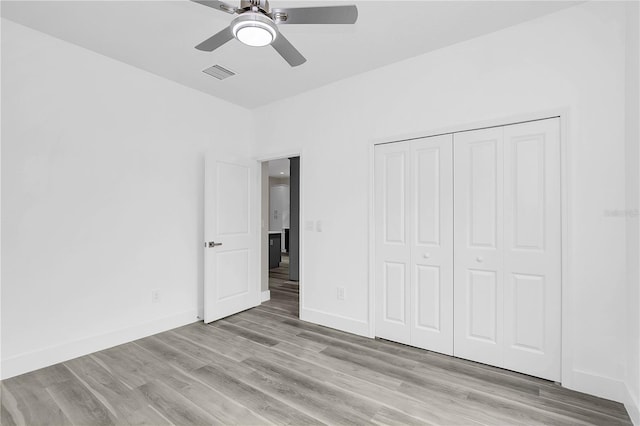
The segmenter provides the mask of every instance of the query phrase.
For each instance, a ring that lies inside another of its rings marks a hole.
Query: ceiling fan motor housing
[[[240,9],[250,10],[252,7],[256,7],[261,10],[267,13],[269,13],[269,4],[268,0],[241,0],[241,4]]]

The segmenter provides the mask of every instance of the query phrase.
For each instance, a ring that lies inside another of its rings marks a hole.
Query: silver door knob
[[[424,253],[423,256],[424,259],[426,259],[430,258],[430,254],[428,253]]]
[[[223,245],[221,244],[223,243],[216,243],[213,241],[211,241],[206,244],[206,245],[208,248],[212,248]]]
[[[483,262],[483,258],[481,256],[477,256],[479,257],[476,257],[476,261],[479,263],[482,263]]]

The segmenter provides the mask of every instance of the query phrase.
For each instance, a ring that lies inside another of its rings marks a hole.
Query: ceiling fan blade
[[[271,9],[271,15],[277,24],[353,24],[357,21],[358,11],[356,6],[329,6],[325,7],[313,7],[293,8]]]
[[[214,0],[191,0],[196,3],[197,3],[228,13],[233,14],[237,12],[237,8],[220,1]]]
[[[306,59],[280,32],[278,34],[275,40],[272,44],[273,48],[288,62],[290,66],[295,67],[301,65],[306,62]]]
[[[230,28],[227,27],[201,43],[196,46],[196,49],[204,51],[210,52],[220,47],[229,41],[234,38],[233,34]]]

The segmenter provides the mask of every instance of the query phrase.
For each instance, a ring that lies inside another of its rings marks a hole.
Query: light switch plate
[[[322,223],[323,222],[319,220],[317,221],[316,222],[316,231],[318,232],[322,232],[323,227]]]
[[[305,221],[305,230],[309,231],[313,231],[314,229],[314,221]]]

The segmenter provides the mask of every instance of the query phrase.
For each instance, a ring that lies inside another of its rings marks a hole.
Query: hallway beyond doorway
[[[299,317],[299,287],[298,282],[289,280],[289,258],[288,254],[283,253],[279,267],[275,268],[269,270],[269,288],[271,299],[265,305],[284,311],[291,316]]]

